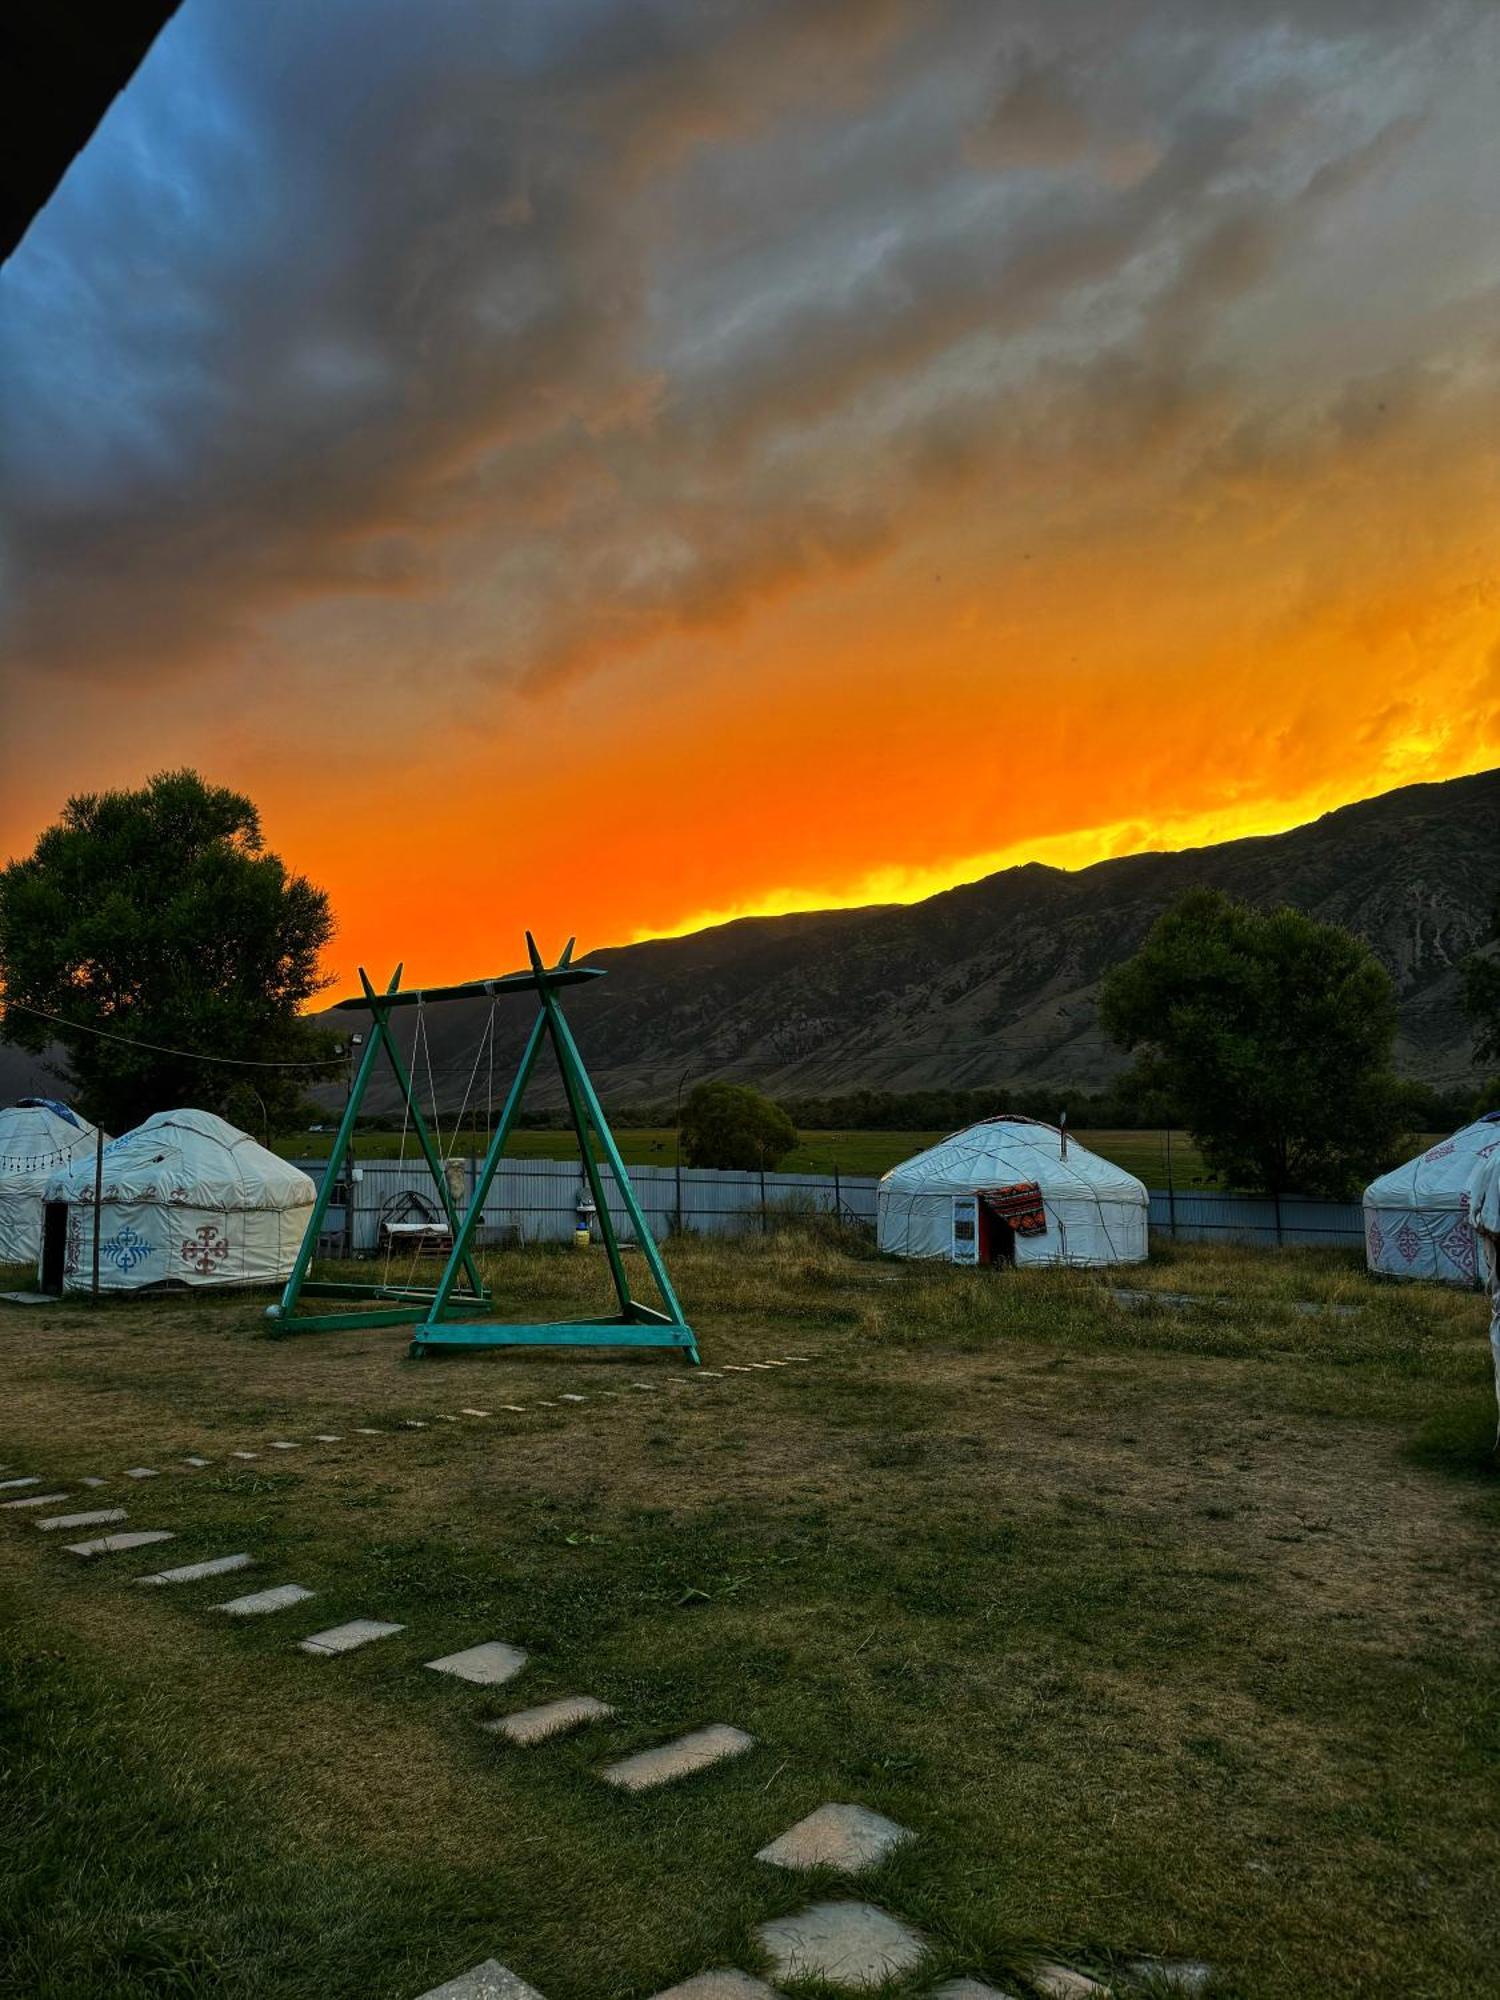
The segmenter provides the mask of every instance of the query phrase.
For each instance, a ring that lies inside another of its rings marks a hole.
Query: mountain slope
[[[614,1102],[671,1099],[680,1078],[735,1077],[777,1092],[1034,1082],[1103,1083],[1123,1064],[1096,1024],[1097,991],[1104,973],[1134,950],[1159,913],[1186,888],[1205,883],[1262,905],[1286,902],[1362,934],[1394,974],[1402,1007],[1397,1062],[1404,1073],[1442,1084],[1470,1078],[1469,1034],[1459,1006],[1456,963],[1484,937],[1500,878],[1500,770],[1446,783],[1408,787],[1331,813],[1289,833],[1176,853],[1135,855],[1070,873],[1031,863],[910,905],[745,920],[692,935],[588,953],[611,977],[568,996],[568,1012],[602,1093]],[[463,1095],[489,1009],[482,1001],[427,1010],[439,1098],[451,1112]],[[496,1071],[507,1074],[530,1022],[524,1002],[507,1002],[497,1017]],[[537,1101],[558,1101],[553,1077],[538,1072]],[[370,1095],[371,1111],[393,1109],[393,1086]]]

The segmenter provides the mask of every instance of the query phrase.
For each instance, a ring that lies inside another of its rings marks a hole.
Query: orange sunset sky
[[[595,946],[745,913],[917,896],[1025,858],[1062,864],[1285,827],[1364,794],[1500,763],[1500,231],[1499,13],[1490,4],[1145,0],[786,0],[580,5],[340,0],[313,9],[187,0],[0,278],[7,416],[0,720],[0,857],[26,852],[65,797],[187,762],[260,802],[270,842],[333,895],[338,985],[360,960],[428,983],[516,963],[522,926]]]

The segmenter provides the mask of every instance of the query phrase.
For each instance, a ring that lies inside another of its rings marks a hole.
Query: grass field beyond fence
[[[551,2000],[641,2000],[714,1965],[765,1973],[755,1925],[850,1886],[757,1863],[755,1850],[825,1800],[863,1803],[915,1832],[858,1887],[928,1940],[926,1966],[882,1990],[912,2000],[963,1974],[1027,2000],[1044,1957],[1115,1983],[1140,1953],[1207,1961],[1212,2000],[1467,2000],[1494,1993],[1500,1707],[1492,1386],[1478,1296],[1374,1281],[1346,1254],[1162,1247],[1126,1280],[1146,1301],[1117,1301],[1111,1274],[975,1272],[895,1265],[834,1232],[787,1230],[760,1242],[675,1244],[672,1269],[705,1351],[702,1375],[671,1357],[505,1351],[410,1363],[402,1328],[268,1340],[263,1297],[184,1295],[0,1310],[6,1376],[0,1454],[8,1469],[177,1536],[156,1550],[80,1563],[20,1510],[0,1512],[0,1992],[42,1999],[406,2000],[494,1955]],[[600,1252],[498,1253],[486,1270],[509,1317],[593,1310],[608,1290]],[[714,1721],[750,1732],[748,1754],[659,1793],[616,1794],[596,1774],[606,1760]],[[480,1720],[565,1693],[594,1693],[617,1712],[588,1731],[522,1752],[478,1728]],[[526,1648],[529,1664],[509,1687],[471,1688],[422,1663],[487,1638]],[[343,1658],[312,1659],[294,1641],[354,1616],[398,1622],[402,1632]],[[211,1608],[234,1590],[293,1580],[317,1593],[296,1609],[236,1622]],[[244,1577],[142,1590],[134,1575],[239,1550],[255,1557]]]
[[[948,1135],[940,1131],[849,1131],[804,1132],[797,1147],[778,1164],[780,1172],[877,1176]],[[1074,1133],[1071,1137],[1155,1187],[1166,1187],[1169,1167],[1168,1134],[1159,1130],[1110,1130]],[[673,1166],[677,1159],[677,1135],[671,1128],[624,1128],[615,1133],[625,1164]],[[508,1141],[508,1158],[569,1159],[577,1157],[577,1142],[570,1131],[520,1129]],[[1174,1185],[1185,1190],[1213,1185],[1191,1140],[1180,1131],[1171,1135],[1170,1168]],[[293,1132],[277,1138],[274,1149],[285,1158],[326,1159],[332,1145],[332,1133]],[[370,1159],[396,1158],[403,1150],[400,1132],[361,1133],[356,1141],[358,1155]],[[483,1129],[441,1134],[444,1150],[461,1155],[483,1155],[491,1135]],[[416,1158],[420,1149],[409,1131],[405,1141],[406,1156]]]

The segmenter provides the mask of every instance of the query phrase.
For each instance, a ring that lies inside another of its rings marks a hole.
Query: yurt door
[[[42,1249],[39,1278],[43,1291],[61,1294],[64,1288],[68,1208],[64,1201],[44,1203],[43,1210]]]
[[[972,1194],[952,1198],[952,1261],[957,1264],[975,1265],[979,1260],[979,1210],[978,1198]]]

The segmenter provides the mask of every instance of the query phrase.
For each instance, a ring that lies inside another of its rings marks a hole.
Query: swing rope
[[[409,1090],[403,1093],[403,1118],[398,1155],[398,1168],[403,1179],[411,1109],[411,1096]],[[394,1238],[387,1223],[384,1265],[382,1279],[382,1289],[389,1288]],[[423,1005],[419,1003],[416,1010],[416,1020],[413,1031],[412,1047],[408,1061],[408,1076],[410,1077],[414,1067],[418,1036],[422,1029]],[[411,1277],[408,1273],[407,1283],[409,1287]]]

